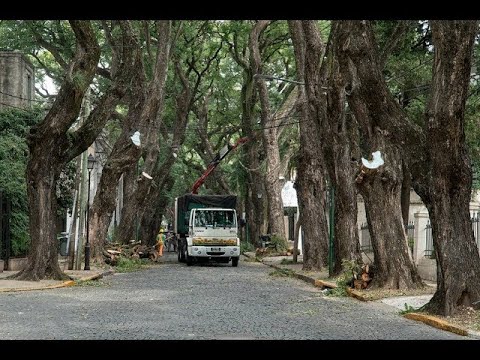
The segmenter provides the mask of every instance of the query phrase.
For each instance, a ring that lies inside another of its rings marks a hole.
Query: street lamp
[[[90,182],[91,172],[95,165],[96,161],[95,157],[91,154],[88,157],[87,165],[88,173],[88,182],[87,201],[87,205],[86,228],[86,233],[85,256],[85,265],[84,270],[90,270],[90,254],[89,231],[89,219],[90,197]]]

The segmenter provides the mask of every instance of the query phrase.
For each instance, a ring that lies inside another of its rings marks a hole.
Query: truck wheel
[[[185,247],[185,251],[184,255],[185,257],[185,261],[187,265],[187,266],[191,266],[193,262],[193,258],[192,257],[188,255],[187,247]]]
[[[180,262],[185,262],[186,260],[185,258],[184,247],[186,247],[185,242],[181,240],[179,243],[177,255],[179,263]]]
[[[232,260],[232,267],[237,267],[239,262],[239,257],[233,257]]]

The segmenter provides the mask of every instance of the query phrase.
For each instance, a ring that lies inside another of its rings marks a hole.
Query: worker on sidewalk
[[[163,227],[162,229],[161,227],[157,236],[157,245],[156,245],[159,256],[163,256],[163,251],[165,240],[165,236]]]

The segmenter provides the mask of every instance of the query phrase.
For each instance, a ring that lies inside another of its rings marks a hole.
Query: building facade
[[[3,109],[7,107],[18,108],[28,108],[32,106],[32,99],[34,98],[35,86],[34,87],[35,81],[34,68],[26,56],[19,52],[15,51],[0,51],[0,109]]]

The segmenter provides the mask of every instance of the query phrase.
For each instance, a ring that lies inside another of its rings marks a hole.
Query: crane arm
[[[208,176],[213,172],[218,165],[226,156],[229,152],[236,149],[240,145],[248,141],[248,137],[244,137],[237,140],[233,145],[229,144],[225,145],[217,154],[214,159],[210,162],[203,174],[197,179],[192,188],[192,194],[197,194],[198,190],[203,184]]]

